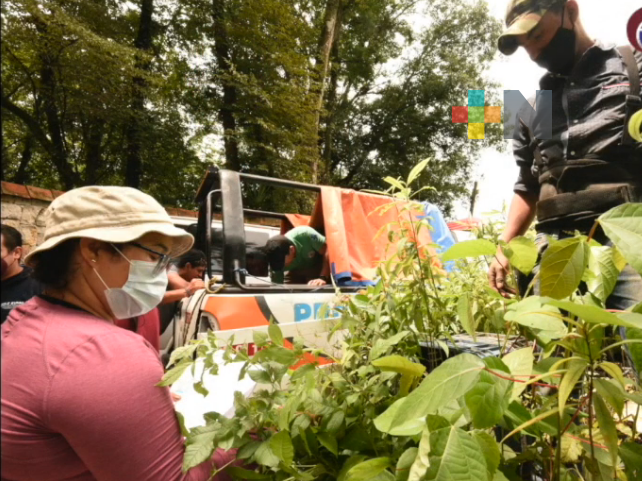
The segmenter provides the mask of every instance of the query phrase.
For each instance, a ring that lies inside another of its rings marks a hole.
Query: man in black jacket
[[[42,290],[41,286],[36,280],[31,277],[31,269],[20,264],[23,252],[22,243],[22,237],[19,231],[12,227],[4,224],[1,227],[1,285],[0,308],[1,322],[4,323],[9,313],[13,308],[23,304],[36,295],[40,294]]]
[[[635,51],[629,46],[618,48],[605,45],[589,37],[580,20],[578,0],[509,0],[506,18],[506,28],[499,40],[499,50],[508,56],[520,47],[524,48],[532,60],[548,71],[540,81],[540,88],[552,92],[552,139],[540,139],[524,122],[520,121],[513,142],[513,154],[520,169],[505,229],[500,239],[506,242],[525,233],[536,215],[537,242],[541,252],[545,251],[549,238],[560,239],[579,231],[587,235],[598,216],[619,204],[642,201],[642,144],[634,142],[625,127],[634,112],[642,109],[640,97],[640,71],[642,67],[642,52]],[[642,300],[642,278],[630,265],[621,272],[613,292],[606,302],[606,308],[626,309]],[[491,287],[507,297],[512,291],[506,282],[509,263],[500,248],[488,274]],[[598,227],[593,238],[603,244],[610,242]]]

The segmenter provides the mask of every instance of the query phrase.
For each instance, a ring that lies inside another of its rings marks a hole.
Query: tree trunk
[[[54,59],[47,52],[40,56],[43,63],[41,71],[41,92],[43,107],[47,125],[47,130],[52,147],[51,153],[53,162],[57,169],[63,185],[66,190],[70,190],[80,185],[80,179],[77,173],[73,169],[68,159],[67,150],[64,140],[63,129],[56,100],[56,81],[53,63]]]
[[[132,83],[132,98],[128,126],[126,133],[127,150],[126,161],[125,184],[131,187],[140,188],[142,172],[142,144],[141,135],[145,114],[145,106],[147,82],[142,75],[134,75]],[[150,71],[151,63],[148,57],[152,47],[152,30],[153,0],[141,0],[141,11],[138,31],[134,46],[143,53],[137,58],[135,68],[146,72]]]
[[[338,37],[340,29],[340,18],[341,0],[327,0],[323,26],[317,49],[317,53],[316,66],[317,70],[316,95],[317,97],[315,111],[315,138],[319,136],[321,112],[325,95],[327,79],[330,69],[330,59],[335,41]],[[315,157],[312,162],[312,183],[318,182],[318,157]]]
[[[1,156],[0,167],[0,181],[5,181],[5,168],[7,164],[8,160],[8,156],[6,152],[6,149],[4,141],[4,115],[0,115],[0,152]]]
[[[28,183],[27,169],[32,157],[33,151],[33,145],[34,141],[33,136],[31,132],[27,131],[24,141],[24,146],[21,155],[20,163],[17,171],[13,179],[14,183],[23,185]]]
[[[105,131],[105,122],[103,119],[99,119],[90,123],[85,141],[86,147],[86,157],[85,161],[86,167],[84,181],[85,185],[92,185],[96,183],[98,179],[98,172],[99,168],[102,163],[102,143]]]
[[[331,54],[330,79],[330,85],[327,98],[325,122],[325,129],[322,142],[319,143],[323,145],[322,158],[325,169],[324,182],[329,182],[331,175],[331,161],[333,150],[333,134],[337,112],[337,95],[339,72],[339,65],[340,61],[339,54],[339,48],[341,31],[342,13],[342,8],[339,12]]]
[[[236,121],[234,115],[234,111],[237,99],[237,93],[236,88],[231,81],[231,59],[229,46],[229,42],[225,20],[225,0],[212,0],[212,14],[214,25],[214,31],[215,55],[218,66],[222,74],[223,96],[223,101],[219,111],[219,120],[221,121],[224,131],[224,139],[226,168],[237,171],[241,168],[239,157],[238,144],[236,133]]]

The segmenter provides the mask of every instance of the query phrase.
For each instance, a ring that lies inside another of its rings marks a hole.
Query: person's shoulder
[[[313,235],[318,235],[319,233],[313,228],[309,226],[300,226],[295,228],[290,232],[296,231],[295,232],[295,236],[296,234]]]

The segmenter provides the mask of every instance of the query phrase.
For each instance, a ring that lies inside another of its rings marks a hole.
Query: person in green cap
[[[633,114],[642,108],[640,97],[640,70],[642,66],[642,53],[627,47],[607,46],[591,38],[582,25],[577,0],[509,0],[506,16],[506,27],[498,42],[499,51],[510,56],[520,47],[524,48],[532,60],[548,71],[540,80],[540,89],[550,91],[552,102],[552,139],[538,139],[521,114],[513,135],[513,153],[520,170],[504,231],[500,239],[506,242],[519,235],[523,235],[536,217],[537,242],[541,255],[548,246],[548,240],[572,236],[576,230],[587,235],[599,215],[622,203],[642,201],[642,144],[632,141],[625,127]],[[642,277],[630,266],[626,266],[619,276],[616,286],[606,302],[607,308],[624,310],[642,301]],[[513,292],[506,281],[510,263],[500,249],[488,273],[490,286],[508,298]],[[593,237],[602,244],[610,243],[599,227]]]
[[[289,272],[291,283],[306,283],[311,286],[323,286],[329,282],[330,268],[325,237],[314,229],[308,226],[299,226],[289,231],[284,235],[275,236],[269,239],[263,249],[270,266],[272,282],[279,283],[284,283],[284,272]]]

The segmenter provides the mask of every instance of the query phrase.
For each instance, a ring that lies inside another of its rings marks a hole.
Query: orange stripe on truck
[[[231,296],[229,297],[212,297],[208,298],[204,310],[215,316],[219,324],[221,330],[227,330],[265,326],[269,325],[269,319],[266,318],[258,303],[257,298],[253,296]]]

